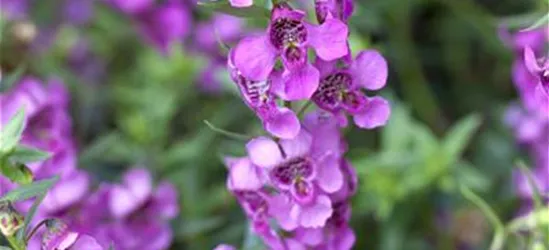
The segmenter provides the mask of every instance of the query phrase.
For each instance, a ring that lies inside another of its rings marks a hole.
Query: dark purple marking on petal
[[[351,75],[345,72],[336,72],[338,73],[331,74],[322,79],[318,89],[313,96],[315,103],[323,109],[330,111],[337,111],[340,107],[344,93],[348,92],[352,85],[353,80]]]
[[[307,30],[303,22],[300,20],[282,17],[277,19],[276,19],[271,23],[269,31],[269,38],[272,45],[278,50],[282,50],[282,49],[291,45],[301,45],[306,41],[307,37]]]
[[[277,182],[284,185],[290,185],[296,181],[303,179],[307,179],[309,177],[313,175],[313,165],[312,161],[307,158],[296,158],[277,166],[271,170],[270,174],[273,179]]]

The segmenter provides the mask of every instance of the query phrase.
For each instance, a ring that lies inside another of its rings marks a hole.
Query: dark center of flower
[[[271,177],[278,181],[278,182],[287,185],[293,184],[291,183],[295,181],[300,181],[304,178],[311,176],[313,172],[313,163],[309,159],[305,158],[296,158],[275,167],[271,172]],[[298,188],[299,187],[307,189],[308,187],[303,186],[298,184]]]
[[[542,71],[540,75],[540,78],[543,85],[546,89],[549,89],[549,69],[546,69]]]
[[[304,24],[299,20],[287,18],[279,18],[273,21],[270,26],[269,37],[271,42],[275,48],[279,50],[289,46],[296,46],[296,47],[306,41],[307,31]]]
[[[259,194],[255,191],[239,191],[238,194],[249,207],[252,211],[258,211],[262,209],[266,208],[267,204],[264,198]]]
[[[313,99],[321,108],[333,111],[339,106],[340,102],[344,101],[344,98],[348,98],[346,93],[348,93],[352,83],[352,77],[348,74],[344,72],[339,72],[327,76],[321,80],[320,84],[318,89],[313,96]]]

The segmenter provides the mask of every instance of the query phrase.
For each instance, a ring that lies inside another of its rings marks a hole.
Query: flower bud
[[[10,201],[0,201],[0,230],[4,236],[11,236],[20,229],[23,225],[24,217],[20,214],[19,214]]]

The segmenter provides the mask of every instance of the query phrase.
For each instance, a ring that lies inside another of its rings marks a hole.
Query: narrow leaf
[[[6,153],[12,150],[17,144],[21,137],[24,127],[25,113],[24,108],[20,108],[18,111],[2,129],[0,135],[0,152]]]
[[[470,115],[460,121],[450,129],[450,132],[446,136],[443,141],[442,148],[443,151],[451,162],[455,162],[458,158],[463,152],[470,141],[472,137],[477,130],[481,124],[481,117],[475,114],[474,115]]]
[[[36,149],[23,146],[16,146],[15,150],[9,155],[9,159],[12,161],[24,163],[28,163],[42,161],[48,159],[51,155],[50,153],[46,152]]]
[[[20,184],[27,184],[31,183],[33,179],[33,175],[32,173],[25,164],[19,163],[11,164],[5,160],[0,167],[0,171],[2,175],[3,175],[9,179],[13,182]]]
[[[522,31],[530,31],[539,28],[543,27],[549,24],[549,14],[546,14],[538,20],[532,25],[525,29],[521,30]]]
[[[204,123],[213,131],[226,136],[230,138],[238,140],[247,141],[251,139],[253,137],[234,132],[228,131],[217,127],[210,123],[209,121],[205,120],[204,119]]]
[[[198,5],[206,9],[209,9],[213,11],[219,12],[230,15],[245,18],[268,18],[270,15],[269,11],[265,8],[254,5],[248,7],[238,8],[232,7],[227,0],[208,1],[204,0],[202,1],[198,1]]]
[[[58,176],[52,178],[38,181],[34,182],[30,184],[23,185],[9,192],[3,196],[0,200],[8,200],[13,202],[18,201],[29,199],[40,195],[44,193],[56,183],[58,179]]]

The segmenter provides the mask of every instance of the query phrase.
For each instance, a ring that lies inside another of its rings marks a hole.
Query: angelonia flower
[[[513,35],[504,36],[504,41],[514,50],[516,58],[513,67],[513,81],[521,98],[519,104],[513,104],[508,108],[505,118],[505,123],[513,130],[518,144],[529,153],[533,167],[531,171],[534,184],[541,193],[545,202],[549,203],[549,159],[549,63],[543,53],[549,41],[549,33],[543,29],[519,32]],[[519,213],[526,213],[532,210],[534,191],[528,178],[522,171],[516,170],[513,174],[517,194],[523,201],[523,207]]]
[[[56,79],[51,79],[45,85],[38,79],[30,77],[25,77],[12,89],[8,92],[0,95],[1,123],[5,124],[20,108],[25,108],[25,127],[20,144],[33,148],[37,148],[50,153],[51,157],[45,161],[29,163],[27,165],[36,180],[50,178],[56,174],[60,177],[59,181],[52,189],[50,194],[44,199],[44,203],[48,210],[52,211],[64,209],[84,197],[88,188],[88,174],[76,168],[76,149],[73,141],[71,129],[72,125],[68,111],[69,97],[63,83]],[[4,177],[0,175],[0,179],[4,179],[1,183],[10,189],[16,186]],[[31,202],[20,204],[23,212],[27,212]],[[61,197],[56,197],[55,193],[66,193]]]
[[[146,42],[154,47],[159,51],[164,54],[168,53],[171,45],[176,42],[182,42],[184,38],[188,35],[190,28],[190,14],[187,6],[183,0],[173,0],[165,1],[161,4],[156,4],[154,0],[105,0],[111,5],[130,17],[136,24],[138,31]]]
[[[344,156],[347,146],[341,132],[342,128],[348,125],[347,116],[351,116],[358,128],[372,129],[384,126],[388,121],[391,111],[388,101],[378,96],[370,97],[364,92],[380,90],[385,86],[388,76],[388,64],[380,53],[372,49],[361,51],[353,58],[348,41],[349,33],[347,23],[353,11],[353,2],[349,0],[316,0],[315,5],[318,25],[307,22],[305,13],[284,3],[274,4],[266,32],[260,32],[244,38],[229,50],[227,62],[230,77],[237,87],[245,104],[257,115],[268,135],[253,138],[246,143],[246,157],[228,157],[224,160],[228,170],[227,188],[235,197],[250,222],[250,226],[254,233],[262,239],[267,249],[310,249],[343,250],[352,248],[356,237],[349,223],[351,216],[351,208],[349,201],[356,191],[358,179],[354,169]],[[309,104],[315,104],[316,110],[307,112]],[[220,245],[217,249],[233,249],[229,246]],[[297,101],[301,102],[298,108],[294,108]]]
[[[284,3],[274,7],[268,29],[265,33],[244,38],[234,47],[234,65],[243,76],[252,81],[266,81],[273,72],[278,58],[282,60],[283,68],[281,76],[281,91],[285,94],[281,97],[288,101],[302,100],[310,98],[314,92],[318,88],[320,73],[308,60],[308,48],[314,49],[318,57],[328,62],[345,56],[348,51],[347,41],[348,29],[344,23],[337,19],[330,19],[320,25],[314,25],[305,21],[305,12],[293,9]]]
[[[38,78],[25,77],[9,91],[0,95],[0,124],[5,124],[21,108],[25,108],[25,126],[20,143],[25,146],[42,150],[50,153],[51,157],[46,160],[27,164],[36,181],[59,175],[59,181],[49,190],[30,224],[31,228],[38,227],[37,237],[30,239],[27,249],[32,250],[46,249],[51,250],[67,249],[84,250],[108,249],[112,244],[116,249],[127,250],[141,249],[160,250],[168,249],[174,236],[169,222],[178,215],[179,208],[176,189],[168,182],[162,181],[155,185],[151,174],[143,167],[130,168],[122,177],[121,183],[101,183],[98,189],[91,191],[92,179],[88,173],[77,168],[76,156],[77,152],[72,137],[70,116],[68,112],[69,94],[60,80],[52,79],[43,84]],[[0,227],[5,234],[14,231],[17,225],[22,224],[23,219],[14,215],[15,208],[23,214],[27,213],[33,201],[25,201],[10,205],[0,205]],[[0,176],[0,196],[18,186],[3,176]],[[41,222],[46,222],[46,229],[40,228]]]
[[[253,0],[229,0],[230,5],[237,8],[248,7],[249,7],[253,5]]]
[[[101,250],[106,249],[101,246],[94,238],[88,235],[78,233],[70,230],[68,226],[62,221],[54,218],[55,219],[48,219],[45,221],[46,231],[42,236],[42,250]]]
[[[247,143],[246,148],[248,153],[247,157],[227,158],[226,163],[230,173],[227,182],[228,189],[234,194],[250,221],[254,231],[261,237],[269,249],[351,249],[355,239],[354,233],[349,226],[350,212],[349,198],[354,194],[357,184],[357,178],[349,163],[343,157],[346,146],[340,134],[338,125],[330,114],[321,111],[309,114],[299,134],[294,139],[282,139],[275,141],[266,137],[257,137]],[[277,227],[270,225],[275,220]]]

